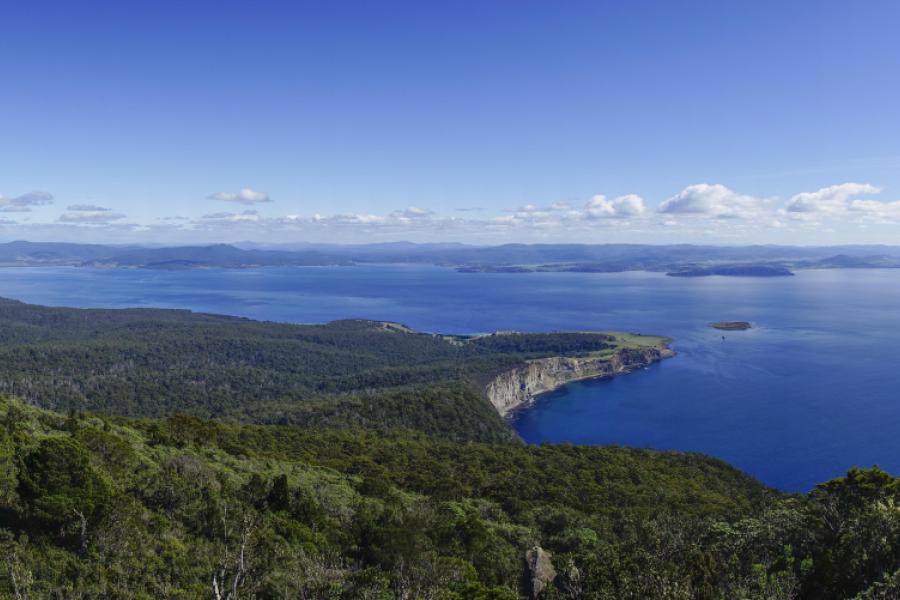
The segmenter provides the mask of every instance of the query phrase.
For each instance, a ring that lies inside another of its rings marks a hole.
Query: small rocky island
[[[751,329],[752,327],[751,323],[744,321],[727,321],[725,322],[719,322],[711,323],[711,327],[718,330],[735,331],[741,331]]]

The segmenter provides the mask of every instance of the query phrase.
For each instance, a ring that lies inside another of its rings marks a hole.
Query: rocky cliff
[[[554,357],[532,360],[521,366],[501,373],[489,382],[485,389],[486,396],[502,417],[511,411],[531,403],[537,395],[551,391],[571,382],[585,379],[609,377],[626,373],[674,355],[673,351],[666,347],[626,348],[620,349],[612,354],[597,354],[580,357]]]

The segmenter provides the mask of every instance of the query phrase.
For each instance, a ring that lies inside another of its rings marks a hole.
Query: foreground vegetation
[[[857,471],[821,486],[805,498],[777,494],[717,460],[697,455],[614,448],[458,443],[409,432],[319,431],[295,427],[224,424],[187,417],[150,420],[56,414],[0,399],[0,543],[6,563],[0,566],[0,596],[20,598],[417,598],[514,599],[533,592],[524,556],[535,545],[550,553],[556,575],[539,597],[599,599],[650,598],[895,598],[898,588],[900,513],[896,506],[900,483],[878,470]]]

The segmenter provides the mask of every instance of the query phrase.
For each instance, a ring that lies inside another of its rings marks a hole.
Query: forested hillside
[[[491,375],[535,357],[580,355],[591,352],[614,351],[618,346],[613,336],[595,333],[515,334],[468,337],[419,334],[397,324],[368,321],[339,321],[324,325],[292,325],[171,310],[91,310],[43,307],[0,299],[0,390],[42,407],[63,411],[98,411],[135,416],[161,416],[179,413],[256,422],[335,426],[406,427],[459,439],[494,440],[511,439],[510,430],[482,396],[482,387]]]
[[[615,448],[463,444],[416,434],[224,424],[187,417],[136,421],[120,417],[64,416],[0,399],[0,567],[0,598],[341,598],[513,599],[530,596],[541,587],[540,598],[599,599],[791,599],[896,598],[900,520],[896,506],[900,484],[879,470],[856,471],[801,498],[773,493],[721,462],[698,455]],[[524,557],[530,551],[545,561],[536,583]]]

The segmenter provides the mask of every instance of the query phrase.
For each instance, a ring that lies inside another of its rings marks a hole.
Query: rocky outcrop
[[[501,373],[489,382],[485,389],[485,393],[490,402],[503,417],[511,411],[529,404],[539,395],[551,391],[571,382],[585,379],[609,377],[622,374],[674,355],[673,351],[668,348],[661,347],[629,348],[620,349],[612,354],[594,354],[581,357],[552,357],[532,360],[521,366]]]
[[[526,552],[526,577],[529,589],[529,597],[533,600],[537,600],[545,589],[553,583],[557,575],[556,571],[551,561],[551,554],[542,549],[540,546],[534,546]]]

